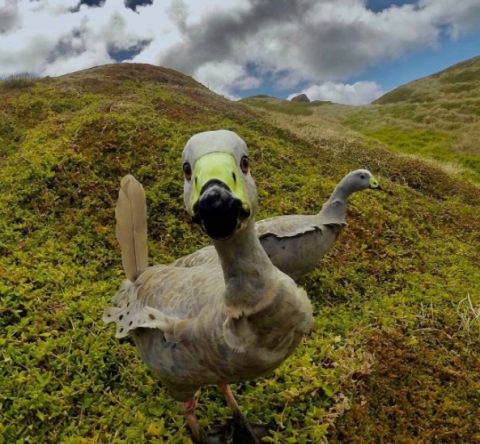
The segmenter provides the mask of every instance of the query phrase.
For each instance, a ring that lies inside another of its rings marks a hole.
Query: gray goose
[[[238,426],[234,432],[234,442],[259,442],[239,409],[227,384],[250,380],[269,373],[293,352],[313,323],[311,304],[304,290],[272,264],[256,235],[254,218],[257,207],[256,187],[249,170],[247,145],[239,136],[230,131],[220,130],[196,134],[187,142],[183,154],[185,208],[197,222],[201,223],[212,241],[219,259],[216,263],[185,267],[171,264],[147,267],[146,224],[146,209],[143,188],[131,175],[122,180],[116,212],[118,238],[122,251],[122,260],[127,278],[114,298],[115,307],[107,308],[104,313],[105,322],[116,322],[116,338],[131,336],[146,365],[156,373],[172,397],[182,404],[184,415],[196,442],[209,442],[196,417],[194,394],[200,386],[218,384],[222,389]]]

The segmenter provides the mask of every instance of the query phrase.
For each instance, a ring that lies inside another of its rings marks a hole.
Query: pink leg
[[[206,434],[200,425],[197,417],[195,413],[195,410],[197,406],[197,401],[193,399],[186,402],[180,403],[181,408],[186,421],[191,431],[193,438],[194,442],[200,444],[208,444],[209,442],[208,438]]]
[[[221,384],[220,387],[226,399],[228,405],[236,414],[237,412],[241,413],[238,405],[230,388],[227,384]]]

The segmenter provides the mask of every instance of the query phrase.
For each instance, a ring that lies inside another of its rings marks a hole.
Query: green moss
[[[412,442],[416,436],[428,441],[451,442],[473,442],[480,439],[479,377],[465,377],[472,374],[479,361],[474,355],[463,351],[480,346],[476,338],[467,337],[456,329],[446,330],[443,320],[430,316],[418,325],[416,334],[406,335],[396,332],[372,337],[369,344],[369,351],[379,357],[379,363],[366,383],[361,397],[355,399],[351,409],[339,422],[335,431],[330,438],[331,442],[392,441]],[[446,349],[443,345],[451,334],[456,335],[459,349]],[[467,422],[457,420],[459,415],[466,414],[470,410],[472,420]],[[405,386],[416,386],[416,390],[406,390]]]
[[[233,387],[248,418],[270,424],[269,442],[317,442],[346,433],[354,441],[383,435],[387,442],[409,418],[402,436],[414,440],[429,440],[437,429],[436,400],[442,401],[441,411],[464,442],[474,442],[478,437],[476,383],[479,373],[473,357],[478,355],[477,324],[470,322],[462,301],[469,294],[474,308],[480,304],[479,237],[479,189],[416,160],[404,158],[376,146],[349,145],[341,141],[341,155],[332,155],[332,147],[323,142],[314,144],[270,124],[245,106],[219,98],[185,77],[159,68],[117,65],[38,82],[27,96],[17,91],[2,92],[0,136],[15,148],[3,151],[0,166],[0,342],[0,434],[5,442],[33,443],[42,442],[191,442],[178,409],[137,355],[130,341],[116,341],[112,329],[101,322],[101,313],[122,280],[120,255],[114,234],[114,206],[121,175],[132,173],[146,186],[149,209],[149,244],[152,263],[168,262],[209,242],[189,221],[183,209],[180,154],[187,139],[195,132],[224,127],[238,132],[248,143],[260,197],[260,218],[277,214],[316,212],[336,183],[349,169],[366,166],[379,176],[384,193],[362,192],[352,198],[347,229],[321,266],[302,281],[315,306],[315,330],[286,362],[267,377]],[[230,414],[216,387],[202,389],[199,413],[203,425],[214,426],[227,422]],[[390,419],[391,402],[415,391],[416,410],[399,401],[398,423]],[[432,368],[461,369],[464,379],[427,378]],[[378,136],[410,146],[414,135],[386,131]],[[420,136],[425,148],[445,142],[440,134],[422,132]],[[416,373],[425,387],[419,392]],[[385,421],[378,428],[377,412]],[[430,336],[418,330],[432,328]],[[343,413],[352,401],[352,413]]]
[[[402,130],[392,127],[384,127],[375,131],[365,131],[365,135],[375,138],[384,143],[388,146],[397,149],[402,152],[434,155],[442,157],[449,153],[447,146],[449,139],[447,134],[426,130]]]
[[[467,83],[459,83],[442,87],[441,91],[450,94],[454,94],[471,91],[472,87],[471,83],[465,82]]]

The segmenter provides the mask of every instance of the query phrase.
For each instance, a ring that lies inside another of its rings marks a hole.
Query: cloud
[[[15,0],[6,0],[5,5],[0,10],[0,34],[5,33],[14,29],[19,20],[18,8]]]
[[[3,34],[0,43],[0,74],[5,75],[21,72],[31,72],[41,75],[57,75],[97,65],[116,62],[115,56],[123,51],[134,55],[143,49],[155,36],[153,30],[144,29],[139,14],[116,0],[107,0],[102,3],[81,4],[76,0],[64,0],[60,3],[43,0],[32,2],[25,0],[18,0],[16,3],[17,13],[20,17],[21,24]],[[143,6],[137,6],[138,11]]]
[[[241,5],[235,5],[227,10],[219,10],[211,13],[182,30],[182,39],[159,55],[158,62],[193,74],[201,65],[226,60],[242,64],[249,63],[263,68],[274,76],[278,86],[291,85],[293,81],[331,81],[347,79],[368,66],[386,59],[399,57],[407,52],[437,45],[442,31],[446,27],[452,36],[480,27],[480,13],[478,0],[423,0],[418,3],[391,7],[376,13],[370,10],[362,0],[296,0],[251,0]]]
[[[370,103],[374,100],[384,94],[384,92],[380,86],[376,82],[368,81],[360,81],[353,84],[326,82],[319,85],[312,85],[305,89],[288,97],[290,99],[296,95],[303,93],[307,95],[310,100],[325,100],[343,104],[356,105],[361,105]]]
[[[463,34],[474,31],[479,29],[480,17],[480,2],[477,0],[463,0],[459,2],[452,0],[419,0],[419,10],[429,17],[429,21],[437,25],[446,27],[451,37],[457,38]]]
[[[241,65],[228,62],[214,62],[202,65],[199,69],[197,69],[194,75],[197,80],[216,92],[232,99],[240,98],[234,94],[233,90],[243,90],[255,88],[259,86],[261,81],[257,78],[248,74],[246,68]]]
[[[184,0],[172,0],[170,6],[166,8],[166,12],[171,21],[174,23],[183,35],[187,30],[187,20],[189,13],[188,5],[186,4]]]
[[[205,0],[201,2],[190,0],[153,1],[149,0],[63,0],[59,2],[44,0],[4,0],[6,6],[0,9],[0,75],[28,71],[43,75],[56,75],[100,64],[124,60],[158,64],[178,69],[208,84],[219,93],[232,96],[245,89],[258,87],[261,81],[271,83],[275,89],[294,89],[301,85],[343,84],[369,66],[415,51],[438,45],[441,35],[446,32],[452,39],[480,28],[480,0],[419,0],[415,3],[387,7],[377,12],[369,9],[366,0]]]
[[[283,23],[293,17],[302,17],[302,5],[308,10],[313,0],[292,1],[286,0],[253,0],[248,7],[234,7],[227,10],[221,10],[213,11],[198,22],[190,25],[183,33],[183,39],[164,53],[161,58],[161,62],[185,72],[193,72],[202,64],[221,61],[230,58],[248,59],[247,52],[248,47],[253,45],[251,55],[257,58],[259,51],[264,50],[270,41],[274,43],[275,39],[261,39],[261,29],[267,27],[274,27],[279,23]]]

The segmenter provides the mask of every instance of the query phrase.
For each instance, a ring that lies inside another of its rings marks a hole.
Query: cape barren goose
[[[312,326],[312,308],[306,293],[287,275],[274,266],[262,247],[255,231],[254,219],[257,207],[256,187],[249,170],[248,151],[245,142],[234,132],[221,130],[196,134],[187,143],[183,152],[184,196],[186,209],[203,227],[212,240],[219,259],[216,263],[185,267],[170,265],[147,266],[146,225],[146,208],[142,186],[130,175],[122,180],[117,207],[117,235],[122,251],[122,260],[127,278],[113,300],[116,306],[105,310],[104,321],[116,323],[116,337],[131,336],[145,362],[159,377],[173,398],[182,403],[184,414],[196,442],[209,442],[194,413],[195,405],[194,394],[202,385],[217,384],[223,389],[235,420],[234,443],[260,442],[243,416],[227,384],[250,380],[269,373],[291,354]]]

